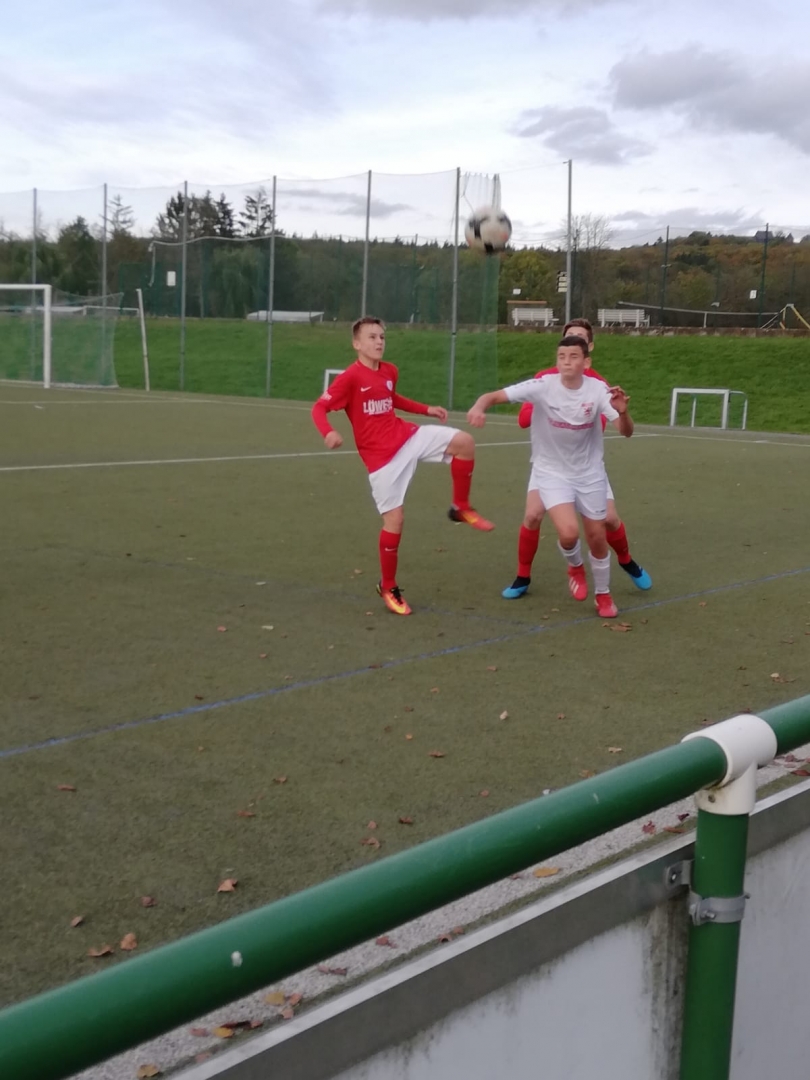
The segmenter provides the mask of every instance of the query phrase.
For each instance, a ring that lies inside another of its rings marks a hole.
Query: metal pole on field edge
[[[567,160],[568,174],[567,232],[566,269],[565,323],[571,322],[572,271],[572,235],[573,231],[572,220],[572,159]]]
[[[38,213],[38,194],[35,186],[33,190],[33,220],[31,262],[31,284],[37,284],[37,235]],[[36,381],[36,359],[37,355],[36,338],[36,317],[34,317],[31,324],[32,332],[31,359],[31,380]],[[36,291],[32,290],[31,297],[31,310],[36,312]]]
[[[277,178],[274,174],[272,181],[272,199],[269,268],[269,277],[267,307],[267,340],[266,381],[265,392],[266,396],[270,397],[273,344],[273,321],[275,262],[276,212]]]
[[[747,814],[729,816],[700,809],[698,815],[692,887],[694,899],[718,909],[714,915],[707,913],[702,922],[699,907],[689,930],[688,959],[684,998],[684,1013],[680,1073],[681,1080],[729,1080],[740,931],[741,909],[744,903],[744,878],[749,818]],[[733,905],[739,905],[740,911],[733,921],[726,921]]]
[[[769,224],[766,223],[763,249],[763,253],[759,294],[759,307],[757,319],[757,329],[761,324],[764,306],[765,288],[765,277],[767,258],[767,254],[769,235]]]
[[[361,304],[361,316],[366,316],[368,275],[369,250],[371,199],[372,171],[368,170],[368,177],[366,211],[365,240],[364,246],[363,269]]]
[[[667,279],[668,263],[668,255],[670,231],[670,227],[667,225],[664,256],[664,260],[662,266],[662,276],[660,306],[660,323],[662,330],[664,326]]]
[[[136,293],[139,316],[144,372],[145,391],[150,391],[150,377],[148,355],[148,350],[143,297],[143,289],[137,288]]]
[[[108,185],[104,183],[103,190],[102,232],[101,245],[101,289],[102,323],[101,333],[102,337],[102,357],[106,356],[106,336],[107,328],[106,324],[107,310],[107,239],[108,217]]]
[[[37,238],[38,216],[38,195],[37,188],[33,188],[33,220],[31,264],[31,278],[32,284],[37,284]]]
[[[186,321],[186,297],[187,293],[186,286],[188,246],[188,181],[184,182],[182,229],[181,290],[180,335],[180,356],[179,385],[180,391],[184,390],[185,384]]]
[[[451,330],[449,376],[448,401],[448,408],[453,409],[454,393],[454,378],[457,344],[458,322],[459,251],[460,182],[461,170],[457,167],[456,174],[454,227],[453,266],[451,313]]]

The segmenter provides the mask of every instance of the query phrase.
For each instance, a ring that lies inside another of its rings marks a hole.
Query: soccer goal
[[[120,307],[121,295],[81,298],[59,293],[50,284],[0,284],[0,379],[39,384],[43,386],[112,387],[117,385],[114,362],[115,328],[119,315],[128,314],[138,317],[137,308],[130,312]]]

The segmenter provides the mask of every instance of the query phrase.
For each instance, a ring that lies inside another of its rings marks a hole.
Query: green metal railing
[[[727,756],[708,736],[681,743],[461,829],[137,957],[104,972],[81,979],[0,1011],[0,1077],[16,1080],[60,1080],[123,1051],[454,900],[721,781],[727,771]],[[722,1044],[707,1073],[705,1064],[682,1076],[721,1080],[729,1074],[717,1062],[729,1055],[735,975],[727,970],[732,960],[735,971],[739,927],[697,926],[697,973],[690,954],[690,980],[698,977],[707,965],[726,990],[712,998]],[[730,828],[737,841],[730,881],[708,861],[696,888],[731,896],[741,893],[747,819],[744,828],[736,817],[713,819],[709,827],[718,833],[706,850],[727,844]],[[780,754],[810,741],[810,695],[759,714],[774,731]],[[708,1061],[706,1047],[690,1031],[687,1004],[684,1054]],[[699,814],[697,848],[702,848],[709,814]]]

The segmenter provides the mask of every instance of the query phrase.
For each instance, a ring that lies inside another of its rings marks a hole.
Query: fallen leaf
[[[619,623],[615,624],[611,623],[603,623],[603,626],[615,632],[626,633],[632,631],[632,625],[627,623]]]
[[[704,601],[700,601],[702,602],[699,602],[698,606],[702,607],[706,607],[707,605],[708,604]]]
[[[221,1025],[212,1029],[211,1034],[221,1039],[228,1039],[234,1037],[234,1029],[223,1025]]]
[[[611,746],[608,748],[608,752],[612,754],[617,754],[623,752],[623,748],[619,747]]]
[[[584,779],[590,778],[596,775],[595,771],[587,769],[579,771],[580,778],[581,777]]]
[[[450,942],[453,940],[452,936],[449,932],[445,932],[440,935],[437,939],[439,943],[445,943]]]
[[[518,880],[523,878],[525,876],[521,873],[514,873],[516,874],[509,875],[511,881],[512,880]]]
[[[461,936],[465,934],[465,927],[461,926],[456,926],[458,927],[453,928],[452,933],[455,936]]]
[[[795,755],[791,753],[787,753],[784,757],[784,761],[791,763],[796,763],[799,759]]]
[[[261,629],[268,631],[270,631],[274,630],[274,626],[272,625],[262,625]]]
[[[503,721],[507,719],[508,719],[509,715],[508,711],[504,710],[500,715],[499,719]]]
[[[330,967],[326,965],[318,965],[318,971],[324,974],[338,976],[346,976],[349,968],[343,967]]]
[[[561,870],[557,867],[538,867],[533,872],[533,876],[537,878],[545,878],[557,875]]]
[[[414,737],[412,733],[407,733],[404,738],[408,741],[412,741]]]
[[[203,701],[204,699],[205,698],[201,695],[197,694],[194,695],[196,701]]]
[[[686,812],[677,814],[677,818],[681,823],[691,816],[689,812]]]
[[[377,938],[375,942],[378,946],[385,946],[393,948],[398,947],[390,939],[386,934],[382,936]]]
[[[138,1080],[147,1080],[162,1075],[160,1069],[153,1064],[146,1064],[139,1067],[136,1074]]]
[[[72,928],[76,928],[80,926],[84,923],[84,916],[76,916],[71,920],[70,925]]]
[[[287,783],[288,778],[285,774],[281,776],[273,778],[273,783],[282,785]]]
[[[363,574],[363,570],[359,569],[356,569],[352,572],[356,575],[359,575]]]
[[[203,1063],[208,1060],[213,1056],[211,1052],[207,1051],[206,1052],[202,1052],[196,1055],[194,1059],[195,1063]]]
[[[412,825],[414,820],[410,817],[404,816],[400,816],[398,820],[400,824],[407,825]]]
[[[649,835],[653,835],[656,831],[656,826],[652,820],[649,820],[646,824],[642,826],[642,832]]]
[[[113,948],[106,944],[98,948],[94,947],[89,949],[87,955],[94,958],[98,958],[106,956],[113,955]]]
[[[367,824],[366,828],[370,830],[376,830],[377,828],[377,824],[376,822],[372,820]]]
[[[366,617],[373,617],[374,613],[375,612],[370,611],[366,611],[365,614]]]
[[[566,719],[566,714],[564,713],[559,713],[558,712],[557,717],[558,720],[562,720]]]
[[[237,812],[237,816],[244,818],[252,818],[256,816],[255,812],[250,811],[246,810],[241,810]]]
[[[360,841],[361,846],[368,846],[378,850],[381,845],[380,841],[375,837],[366,837]]]
[[[217,890],[218,893],[230,892],[234,892],[238,884],[238,879],[228,878],[220,883]]]
[[[303,999],[303,994],[296,992],[289,996],[288,1000],[288,1004],[292,1007],[296,1007]]]
[[[438,694],[440,691],[438,687],[432,687],[430,691],[431,693]]]
[[[639,621],[644,625],[647,625],[649,621],[647,618],[643,618]]]
[[[57,785],[57,791],[67,792],[71,792],[75,793],[77,790],[76,786],[64,784]]]
[[[192,1036],[199,1037],[205,1037],[209,1035],[209,1029],[202,1027],[193,1027],[188,1031]]]
[[[776,681],[780,681],[782,676],[778,673],[771,673],[770,676],[771,679]]]
[[[277,1006],[283,1005],[286,1000],[286,995],[280,991],[268,993],[263,999],[266,1004]]]
[[[409,713],[414,711],[414,708],[411,706],[404,706],[404,711]]]
[[[498,670],[497,666],[488,666],[486,671],[495,672]]]
[[[670,833],[681,834],[685,832],[684,828],[677,826],[664,826],[663,831]]]
[[[119,948],[124,951],[133,951],[138,947],[138,943],[134,933],[125,934],[120,943]]]
[[[222,632],[223,633],[227,631],[227,627],[223,626],[218,626],[217,629],[218,632]]]
[[[264,1021],[260,1019],[253,1019],[248,1022],[247,1026],[249,1030],[254,1030],[263,1027]]]
[[[429,756],[432,758],[442,758],[446,755],[444,753],[438,750],[434,750],[429,752]]]
[[[791,775],[796,776],[801,776],[805,777],[810,776],[810,770],[804,769],[798,769],[791,772]]]
[[[490,793],[489,789],[485,789],[479,792],[479,796],[484,798],[489,797]]]

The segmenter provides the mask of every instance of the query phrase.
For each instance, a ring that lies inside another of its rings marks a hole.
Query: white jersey
[[[587,480],[605,476],[603,453],[602,414],[611,422],[620,415],[611,404],[607,385],[598,379],[583,377],[581,386],[576,389],[565,388],[559,374],[549,374],[506,387],[505,392],[510,402],[531,402],[534,406],[531,425],[532,462],[536,471],[568,480]]]

